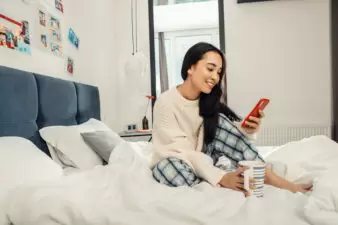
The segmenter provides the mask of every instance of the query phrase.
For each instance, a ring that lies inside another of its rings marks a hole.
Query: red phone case
[[[261,98],[252,110],[244,120],[242,124],[242,127],[246,127],[245,122],[248,121],[249,117],[251,116],[255,117],[259,117],[259,110],[262,110],[263,111],[268,104],[269,104],[270,100],[266,98]]]

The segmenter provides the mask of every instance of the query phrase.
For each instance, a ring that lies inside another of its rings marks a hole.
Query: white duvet
[[[31,185],[26,184],[12,191],[7,197],[4,209],[11,222],[16,225],[49,225],[60,224],[64,225],[109,224],[137,225],[146,224],[206,224],[253,225],[309,225],[338,225],[338,178],[337,174],[338,164],[338,145],[325,137],[320,136],[283,146],[268,156],[267,161],[276,162],[285,167],[285,176],[297,180],[315,179],[315,189],[309,196],[301,194],[295,194],[268,186],[265,189],[265,197],[260,199],[254,197],[244,198],[241,193],[219,188],[212,188],[204,182],[194,189],[188,188],[171,188],[158,184],[153,181],[148,165],[149,156],[152,152],[147,144],[123,143],[116,148],[111,156],[108,166],[97,167],[91,170],[73,174],[54,181]]]

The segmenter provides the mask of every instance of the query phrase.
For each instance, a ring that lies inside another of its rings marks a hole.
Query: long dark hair
[[[215,136],[218,123],[219,114],[222,113],[226,116],[232,121],[239,121],[240,119],[226,104],[226,94],[223,93],[222,88],[222,82],[224,82],[224,88],[226,87],[225,83],[226,81],[225,76],[226,66],[226,62],[225,57],[221,50],[220,50],[211,44],[203,42],[199,42],[191,47],[187,52],[184,58],[181,70],[181,75],[184,81],[188,76],[188,70],[200,60],[202,59],[207,52],[216,52],[221,56],[222,60],[222,70],[220,73],[220,80],[218,84],[213,88],[210,94],[201,93],[199,103],[199,113],[202,118],[203,116],[204,134],[204,143],[209,144],[213,140]],[[221,96],[224,99],[222,99],[224,103],[221,103]]]

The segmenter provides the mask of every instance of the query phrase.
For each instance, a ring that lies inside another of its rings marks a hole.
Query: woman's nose
[[[212,77],[211,77],[213,81],[218,82],[219,78],[219,74],[216,72],[217,73],[212,73]]]

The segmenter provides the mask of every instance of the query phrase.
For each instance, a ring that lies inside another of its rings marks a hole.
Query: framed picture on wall
[[[64,11],[62,0],[55,0],[55,5],[56,9],[63,13]]]
[[[15,50],[26,54],[31,55],[31,47],[29,23],[28,22],[23,20],[19,21],[13,19],[3,14],[0,14],[0,48],[5,48]]]
[[[237,3],[250,3],[259,2],[272,1],[276,1],[274,0],[237,0]]]
[[[39,22],[41,26],[46,27],[46,22],[47,24],[46,20],[47,22],[47,16],[45,11],[44,13],[44,11],[40,9],[39,12]]]
[[[48,38],[47,34],[43,33],[41,34],[40,35],[40,40],[41,46],[45,49],[49,48],[48,47],[48,42],[47,38]]]
[[[77,36],[72,28],[69,28],[68,37],[68,39],[75,48],[78,49],[79,47],[79,37]]]
[[[69,75],[73,75],[74,71],[74,60],[73,58],[68,56],[66,60],[67,60],[66,63],[66,68],[67,72]]]

